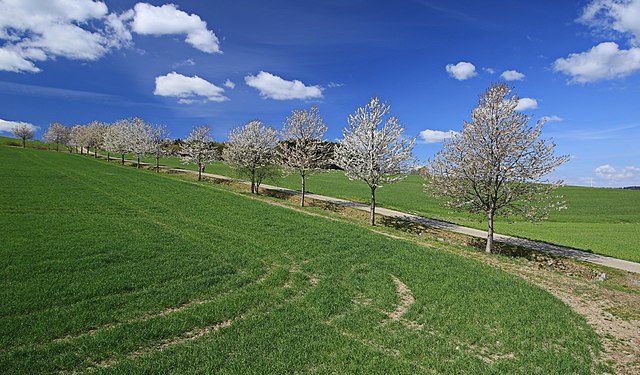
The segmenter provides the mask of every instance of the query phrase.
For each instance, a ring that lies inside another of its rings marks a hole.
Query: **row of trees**
[[[375,97],[348,117],[348,126],[343,129],[342,138],[335,147],[324,139],[327,127],[317,107],[292,111],[280,132],[256,119],[232,130],[221,152],[214,142],[207,126],[195,127],[184,141],[180,141],[177,153],[184,163],[197,163],[201,180],[204,164],[221,159],[251,181],[251,193],[257,193],[261,182],[281,169],[301,177],[301,206],[305,204],[306,178],[311,174],[325,169],[332,164],[342,169],[348,178],[365,182],[371,191],[370,224],[375,225],[376,190],[380,187],[400,180],[417,167],[412,152],[416,139],[406,137],[397,117],[390,114],[390,106]],[[493,84],[481,97],[472,114],[472,122],[465,122],[463,131],[444,142],[443,149],[423,169],[426,192],[445,198],[446,206],[453,209],[485,214],[488,220],[487,252],[493,250],[493,222],[496,215],[518,215],[533,220],[542,220],[549,210],[565,208],[562,202],[550,202],[551,193],[561,182],[551,184],[541,178],[569,159],[565,156],[554,157],[552,142],[540,139],[543,123],[528,126],[530,117],[516,111],[518,98],[506,84]],[[126,153],[135,153],[139,168],[142,155],[154,155],[159,169],[159,159],[175,150],[165,127],[151,125],[138,118],[131,118],[108,125],[97,122],[68,128],[54,122],[45,135],[45,140],[70,147],[93,148],[96,156],[98,148],[120,155],[122,164]]]

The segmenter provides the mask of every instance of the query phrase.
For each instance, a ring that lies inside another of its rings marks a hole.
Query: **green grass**
[[[558,194],[563,195],[568,204],[568,210],[551,213],[548,221],[536,223],[498,219],[496,223],[496,232],[570,247],[628,260],[640,262],[640,249],[637,245],[640,241],[640,191],[567,186],[558,189]],[[382,207],[389,208],[481,229],[486,229],[486,221],[477,216],[458,212],[451,212],[441,206],[441,202],[423,193],[423,180],[421,176],[411,175],[401,182],[377,189],[377,204]],[[368,203],[370,195],[368,188],[364,183],[347,179],[341,171],[329,172],[310,176],[307,181],[308,192]],[[301,189],[298,175],[293,175],[266,182],[291,189]],[[235,173],[225,164],[218,162],[207,166],[207,172],[236,177]],[[196,170],[195,166],[183,166],[176,157],[162,160],[165,165]]]
[[[475,261],[373,233],[366,228],[303,214],[221,190],[214,185],[126,167],[77,155],[0,147],[0,196],[2,239],[0,260],[0,374],[81,371],[96,365],[98,372],[131,373],[269,373],[300,372],[341,373],[589,373],[600,369],[594,361],[601,349],[598,338],[583,319],[550,294],[518,278]],[[411,289],[415,300],[401,322],[386,316],[399,303],[392,277],[397,277]]]

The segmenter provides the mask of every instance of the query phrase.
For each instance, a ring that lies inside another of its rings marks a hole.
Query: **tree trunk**
[[[59,152],[59,143],[56,143],[56,152]]]
[[[140,158],[138,154],[137,159],[137,168],[140,168]]]
[[[110,159],[110,152],[108,152],[107,156],[107,160],[109,163]]]
[[[372,187],[371,190],[371,200],[370,225],[375,226],[375,187]]]
[[[94,158],[97,158],[97,148],[98,147],[94,148]]]
[[[26,138],[22,137],[23,148],[26,148]]]
[[[159,156],[156,155],[156,172],[159,173]]]
[[[301,183],[301,192],[302,190],[300,205],[301,203],[301,207],[304,207],[305,199],[305,175],[301,175],[302,182]]]
[[[487,238],[486,249],[486,253],[492,253],[493,251],[493,246],[494,224],[494,214],[493,212],[489,212],[488,217],[488,225]]]
[[[198,163],[198,179],[200,182],[201,178],[202,171],[202,167],[201,163]]]
[[[121,154],[121,163],[123,166],[125,162],[124,159],[124,154]]]

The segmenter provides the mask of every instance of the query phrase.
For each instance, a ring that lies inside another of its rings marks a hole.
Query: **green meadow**
[[[367,228],[293,211],[226,190],[214,184],[122,166],[72,154],[0,146],[0,195],[2,243],[0,250],[0,373],[12,374],[91,371],[101,373],[452,373],[594,373],[602,370],[596,362],[601,350],[599,339],[582,317],[542,289],[477,261],[378,234]],[[315,178],[311,190],[323,193],[321,181],[342,181],[340,176],[327,174]],[[410,191],[412,179],[394,189]],[[380,199],[391,193],[392,188],[384,189]],[[359,194],[355,187],[343,194]],[[429,206],[415,201],[415,209]]]
[[[640,263],[640,191],[566,186],[558,189],[557,194],[561,195],[568,205],[568,210],[552,212],[547,221],[535,223],[520,220],[496,219],[496,232],[574,248]],[[440,206],[442,202],[423,193],[423,177],[415,175],[411,175],[401,182],[383,187],[377,190],[377,205],[384,207],[480,229],[486,229],[486,220],[478,216],[457,212],[452,212]],[[310,192],[365,203],[369,202],[370,193],[368,188],[363,182],[351,181],[339,170],[308,176],[306,189]],[[300,189],[299,176],[292,175],[267,181],[268,183],[296,190]],[[206,167],[207,172],[237,177],[232,169],[219,161]],[[185,166],[175,157],[162,159],[164,165],[196,170],[195,166]],[[149,159],[144,159],[150,162],[156,162]]]

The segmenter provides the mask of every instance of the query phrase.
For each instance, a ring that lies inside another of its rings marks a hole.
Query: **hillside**
[[[595,371],[601,343],[583,319],[550,294],[514,276],[469,259],[383,236],[361,227],[307,215],[219,189],[213,185],[101,162],[77,155],[0,147],[0,196],[3,243],[1,254],[0,373],[15,373],[98,370],[105,372],[194,372],[275,373],[290,372],[437,373],[484,372],[523,373],[535,368],[542,373],[589,373]]]

